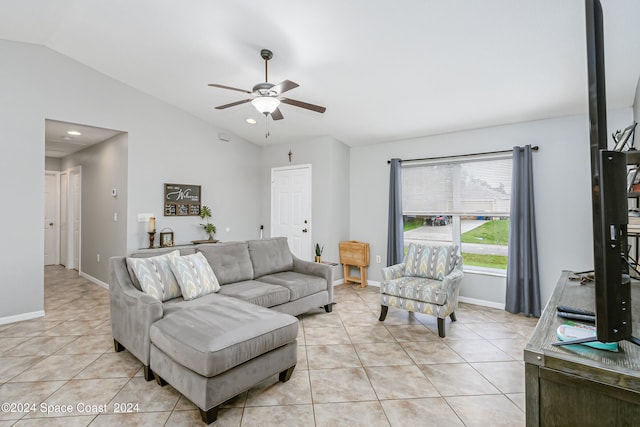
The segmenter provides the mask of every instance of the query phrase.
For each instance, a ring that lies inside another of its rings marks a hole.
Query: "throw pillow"
[[[199,252],[194,254],[180,257],[176,257],[172,259],[170,265],[180,287],[184,300],[191,300],[196,298],[213,292],[217,292],[220,288],[219,282],[207,260],[202,253]]]
[[[430,279],[443,280],[445,276],[449,274],[455,265],[457,260],[457,245],[453,246],[436,246],[420,245],[411,243],[405,259],[405,269],[404,276],[424,277]]]
[[[170,262],[171,259],[179,257],[179,251],[176,250],[167,254],[153,257],[141,258],[127,257],[127,264],[133,271],[143,291],[148,294],[163,302],[177,297],[181,295],[181,290],[171,269]]]

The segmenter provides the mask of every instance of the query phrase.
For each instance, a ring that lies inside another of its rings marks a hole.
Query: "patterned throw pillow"
[[[177,297],[181,295],[180,288],[172,271],[170,265],[170,260],[179,257],[179,251],[176,250],[167,254],[153,257],[141,258],[126,257],[127,264],[133,271],[140,284],[143,291],[148,294],[163,302]]]
[[[443,280],[445,276],[449,274],[457,262],[457,245],[453,246],[435,246],[421,245],[412,243],[409,247],[405,260],[405,267],[404,276],[422,277],[430,279]]]
[[[172,259],[170,265],[180,287],[184,300],[191,300],[196,298],[213,292],[217,292],[220,288],[219,282],[211,268],[209,263],[202,253],[199,252],[194,254],[180,257],[176,257]]]

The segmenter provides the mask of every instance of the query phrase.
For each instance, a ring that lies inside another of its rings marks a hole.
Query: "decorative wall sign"
[[[174,184],[164,183],[164,216],[198,216],[200,212],[201,202],[201,185]]]

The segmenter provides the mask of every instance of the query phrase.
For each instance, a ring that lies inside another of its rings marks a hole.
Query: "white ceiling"
[[[45,120],[45,156],[50,157],[61,158],[89,147],[90,146],[104,141],[118,134],[123,133],[120,131],[52,120]],[[79,132],[80,135],[72,135],[67,132]]]
[[[587,93],[584,0],[326,0],[320,1],[272,0],[267,2],[247,0],[3,0],[0,4],[0,38],[43,45],[255,143],[272,144],[329,135],[351,146],[587,112]],[[640,71],[640,0],[602,0],[605,18],[607,93],[608,108],[631,107]],[[265,140],[265,121],[249,103],[221,111],[213,107],[246,98],[243,93],[208,87],[208,82],[249,89],[264,78],[263,62],[258,52],[265,47],[275,52],[269,64],[269,79],[273,84],[289,78],[300,85],[285,96],[328,107],[324,115],[283,104],[284,119],[270,124],[270,138]],[[259,122],[250,126],[244,119],[254,116]]]

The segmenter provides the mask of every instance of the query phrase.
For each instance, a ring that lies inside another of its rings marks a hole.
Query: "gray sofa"
[[[162,302],[141,290],[127,264],[126,257],[111,257],[109,281],[112,330],[116,351],[128,350],[143,363],[145,379],[155,378],[162,385],[166,380],[200,408],[205,422],[215,420],[217,405],[278,372],[282,381],[288,380],[295,365],[296,347],[295,342],[298,326],[295,316],[320,307],[331,312],[333,299],[331,266],[301,260],[292,255],[285,237],[269,239],[196,245],[136,251],[129,257],[151,257],[179,249],[182,256],[201,252],[209,263],[220,285],[220,290],[188,301],[178,297]]]

